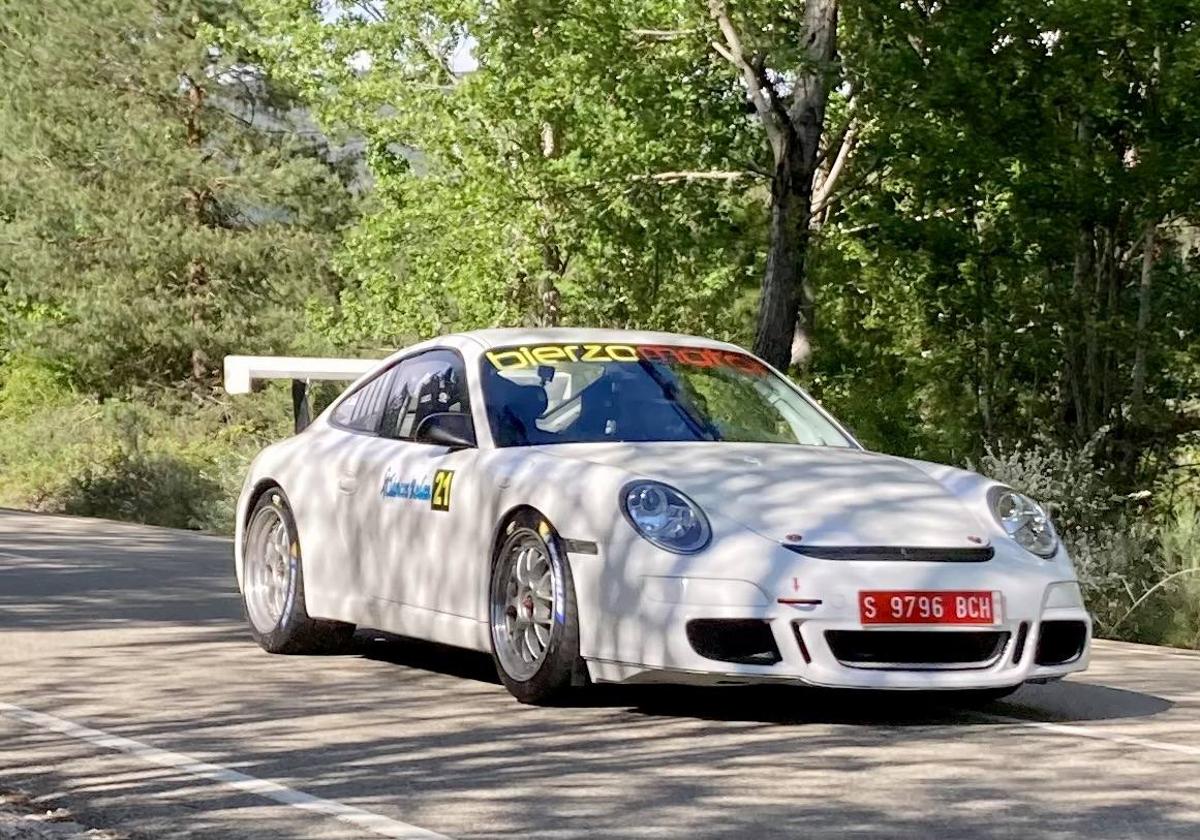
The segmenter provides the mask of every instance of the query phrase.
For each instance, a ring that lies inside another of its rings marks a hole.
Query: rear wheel
[[[295,654],[330,652],[346,647],[354,631],[354,625],[310,618],[305,605],[302,557],[294,519],[283,492],[276,487],[266,491],[254,507],[247,526],[243,551],[243,602],[251,634],[261,647],[272,653]]]
[[[543,518],[532,512],[517,515],[510,523],[493,561],[489,595],[489,616],[493,657],[500,679],[508,690],[522,703],[543,704],[562,697],[573,683],[584,683],[584,670],[579,654],[578,614],[570,568],[558,537]]]

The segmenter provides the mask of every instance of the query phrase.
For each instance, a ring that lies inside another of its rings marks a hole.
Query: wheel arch
[[[549,526],[555,538],[561,542],[562,536],[548,515],[533,505],[526,503],[520,503],[509,508],[498,517],[489,545],[488,559],[489,565],[495,561],[496,556],[502,545],[510,525],[524,515],[539,519]]]

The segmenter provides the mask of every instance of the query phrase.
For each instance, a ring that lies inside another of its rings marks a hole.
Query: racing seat
[[[420,428],[423,421],[432,414],[446,411],[448,407],[448,395],[440,374],[435,373],[426,377],[422,382],[418,391],[412,427],[415,431]]]

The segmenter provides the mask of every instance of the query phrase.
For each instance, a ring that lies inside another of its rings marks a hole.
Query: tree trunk
[[[556,214],[549,199],[538,202],[544,218],[539,230],[542,247],[542,264],[538,279],[537,296],[538,313],[537,322],[539,326],[554,327],[559,325],[559,306],[560,296],[557,283],[565,271],[565,262],[557,242],[557,234],[553,220]],[[549,159],[557,157],[559,150],[558,138],[554,126],[547,122],[543,124],[541,135],[541,151],[544,158]]]
[[[203,386],[210,374],[207,354],[198,341],[205,327],[204,310],[204,296],[208,278],[207,268],[201,257],[194,255],[187,268],[186,293],[190,302],[190,317],[195,344],[190,353],[191,378],[197,387]],[[204,136],[201,119],[207,91],[189,76],[185,95],[187,102],[184,115],[187,146],[198,154],[203,146]],[[207,223],[206,213],[211,194],[208,187],[188,190],[188,201],[196,225],[203,228]]]
[[[818,166],[818,150],[824,127],[828,92],[827,77],[835,55],[838,5],[837,0],[807,0],[804,6],[802,50],[804,61],[794,80],[791,102],[773,140],[774,164],[769,251],[761,292],[754,352],[781,370],[806,360],[811,351],[815,304],[806,269],[814,181]]]
[[[1095,349],[1095,316],[1093,308],[1094,295],[1089,281],[1095,269],[1094,226],[1088,222],[1080,225],[1077,235],[1074,258],[1072,290],[1072,298],[1078,318],[1078,331],[1068,343],[1068,365],[1070,373],[1071,392],[1074,404],[1076,429],[1081,438],[1087,439],[1095,429],[1090,383]]]
[[[1146,375],[1146,333],[1150,317],[1151,285],[1155,246],[1156,223],[1152,222],[1147,227],[1144,240],[1138,298],[1139,303],[1135,331],[1135,354],[1132,374],[1131,409],[1135,417],[1140,409],[1144,391]]]
[[[801,324],[802,303],[807,303],[808,317],[811,318],[811,300],[803,302],[803,283],[810,211],[811,171],[807,181],[796,142],[785,145],[783,160],[776,165],[772,183],[770,235],[767,262],[761,289],[754,352],[779,369],[786,370],[793,360],[793,345],[798,337],[808,338]]]
[[[191,314],[191,324],[196,335],[200,335],[204,327],[203,308],[204,288],[207,284],[207,272],[204,262],[198,258],[193,258],[188,267],[187,294],[193,302]],[[202,347],[197,346],[192,349],[190,357],[192,380],[198,385],[202,384],[209,378],[209,356]]]

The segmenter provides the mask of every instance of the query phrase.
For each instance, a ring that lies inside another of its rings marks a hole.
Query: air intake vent
[[[925,548],[881,546],[833,546],[784,544],[785,548],[799,554],[819,559],[857,561],[920,562],[975,563],[990,561],[995,554],[991,546],[976,548]]]
[[[1035,660],[1038,665],[1049,666],[1066,664],[1079,658],[1083,652],[1087,636],[1086,624],[1081,621],[1047,621],[1042,623],[1038,640]]]
[[[761,665],[773,665],[782,660],[768,621],[753,619],[697,619],[688,622],[686,628],[689,643],[698,654],[709,659],[740,664]]]
[[[975,669],[988,667],[998,660],[1009,638],[1010,633],[999,631],[862,631],[828,630],[824,635],[836,659],[843,664],[853,667],[907,670]]]

